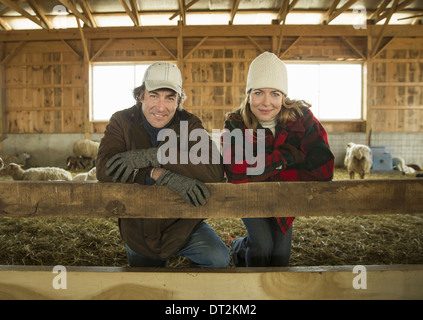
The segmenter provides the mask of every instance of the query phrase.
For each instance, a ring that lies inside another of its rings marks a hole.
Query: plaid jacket
[[[225,171],[228,181],[235,184],[239,183],[273,181],[329,181],[333,179],[334,161],[334,156],[330,149],[325,129],[309,109],[303,109],[303,116],[292,122],[288,123],[284,126],[276,125],[274,137],[269,129],[265,129],[265,148],[264,169],[260,175],[247,174],[247,168],[251,170],[258,165],[248,158],[247,152],[241,152],[240,147],[245,151],[246,143],[252,143],[254,153],[257,157],[257,138],[257,133],[252,137],[248,134],[244,122],[231,117],[225,120],[224,131],[222,135],[222,148]],[[291,152],[282,147],[283,144],[288,144],[305,154],[305,161],[301,163],[296,163],[294,154],[299,151]],[[283,232],[286,233],[293,221],[293,217],[276,218]],[[234,133],[234,129],[240,129],[243,134],[243,144],[237,143]],[[237,151],[242,153],[242,159],[238,159]],[[224,147],[230,141],[230,147]],[[259,125],[258,129],[264,129]]]

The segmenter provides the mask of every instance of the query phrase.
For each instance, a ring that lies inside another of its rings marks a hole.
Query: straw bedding
[[[423,215],[386,215],[382,216],[322,217],[298,217],[294,222],[292,250],[290,265],[295,266],[378,264],[423,264]],[[12,218],[0,218],[0,265],[59,265],[72,266],[127,266],[125,249],[121,240],[116,219],[82,219]],[[240,219],[207,219],[209,223],[226,243],[226,234],[230,233],[233,238],[245,235],[245,229]],[[407,178],[394,171],[389,173],[372,173],[367,179],[398,179]],[[181,257],[172,257],[168,266],[176,268],[189,266],[189,261]],[[335,171],[335,180],[348,179],[348,175],[344,169],[338,167]]]

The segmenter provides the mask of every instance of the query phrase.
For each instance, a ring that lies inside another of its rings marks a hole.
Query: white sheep
[[[85,173],[80,173],[74,176],[72,180],[73,181],[97,181],[96,172],[96,167],[92,168],[92,169]]]
[[[350,179],[354,179],[355,172],[359,174],[361,179],[364,179],[365,175],[370,173],[370,171],[373,162],[371,149],[367,146],[362,144],[356,144],[351,142],[347,144],[346,153],[344,163],[350,176]]]
[[[415,169],[405,164],[405,160],[403,158],[399,157],[395,157],[392,159],[393,167],[393,168],[400,171],[404,175],[413,174],[416,172]]]
[[[97,157],[100,143],[98,142],[93,141],[89,139],[81,139],[76,141],[73,145],[73,153],[74,153],[76,157],[90,158],[94,163]]]
[[[15,155],[3,155],[1,156],[5,165],[7,165],[10,163],[14,163],[18,164],[22,166],[26,165],[26,161],[30,158],[30,155],[29,154],[25,152],[22,152]]]
[[[31,168],[23,170],[19,164],[11,163],[6,166],[0,170],[0,175],[10,175],[15,180],[22,180],[41,181],[60,180],[71,181],[72,177],[71,173],[61,168],[53,167],[45,167]]]

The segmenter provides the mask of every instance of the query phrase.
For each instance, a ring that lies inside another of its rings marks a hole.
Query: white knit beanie
[[[251,64],[249,69],[246,88],[247,94],[250,89],[272,88],[276,89],[287,95],[288,84],[287,73],[287,69],[285,63],[278,58],[275,54],[268,52],[264,52],[254,59]]]

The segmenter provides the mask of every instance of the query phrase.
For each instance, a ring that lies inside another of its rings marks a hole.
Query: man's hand
[[[118,181],[125,182],[127,181],[131,173],[138,169],[149,167],[159,167],[160,165],[157,157],[158,149],[156,148],[149,148],[147,149],[142,149],[132,150],[120,153],[115,155],[108,160],[106,164],[107,168],[106,175],[113,176],[113,180],[114,182]]]
[[[160,186],[167,186],[167,187],[180,195],[186,203],[196,206],[204,205],[206,203],[206,199],[211,195],[204,183],[198,180],[186,177],[173,172],[168,170],[164,170],[164,171],[157,180],[156,184]]]

